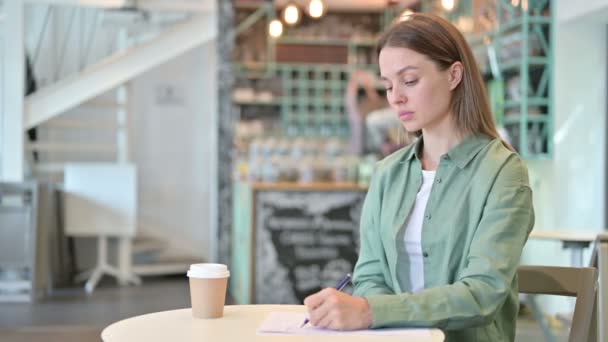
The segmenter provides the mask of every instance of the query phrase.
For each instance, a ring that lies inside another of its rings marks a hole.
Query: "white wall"
[[[588,20],[590,15],[595,15],[599,12],[605,11],[608,5],[608,1],[604,0],[586,0],[583,2],[568,0],[553,0],[552,2],[556,5],[556,9],[554,13],[557,22],[563,23],[569,21],[586,19]]]
[[[600,1],[595,1],[586,8],[594,14],[583,14],[573,19],[570,15],[570,7],[581,4],[567,0],[557,0],[554,46],[554,80],[555,84],[554,101],[554,158],[550,161],[528,163],[534,190],[534,203],[537,216],[535,230],[577,230],[589,232],[600,232],[604,226],[605,191],[606,119],[606,72],[607,58],[606,31],[608,22],[598,8]],[[531,264],[570,265],[570,252],[562,250],[560,242],[545,242],[530,240],[524,250],[522,262]],[[548,298],[542,303],[549,312],[564,312],[571,302],[563,299]],[[590,259],[587,252],[584,258],[585,264]],[[608,1],[602,1],[604,8],[608,8]]]
[[[4,18],[3,3],[4,2],[0,1],[0,83],[4,78],[4,39]],[[4,91],[0,88],[0,131],[3,131],[4,111]],[[2,164],[3,160],[2,156],[3,146],[3,139],[0,139],[0,180],[2,177],[2,172],[3,166]]]
[[[141,76],[132,82],[129,102],[130,116],[130,148],[132,160],[138,167],[139,230],[145,234],[165,239],[173,249],[169,254],[180,254],[207,259],[211,258],[209,239],[213,212],[210,201],[212,172],[215,172],[217,99],[215,43],[209,43],[155,69]],[[98,10],[86,8],[73,12],[73,7],[66,6],[57,8],[48,25],[35,68],[41,86],[54,81],[56,66],[62,64],[59,76],[64,77],[79,71],[79,61],[89,41],[89,32],[95,32],[93,43],[87,60],[89,64],[106,56],[116,48],[118,25],[101,25],[92,31],[95,21],[102,22],[103,15]],[[46,5],[29,5],[26,17],[26,46],[31,55],[35,51],[46,13]],[[112,141],[113,131],[102,135],[91,132],[73,132],[55,131],[45,128],[38,133],[41,140],[80,142]],[[95,241],[78,241],[78,266],[84,268],[94,261]],[[113,111],[92,112],[77,108],[62,115],[62,118],[100,118],[116,115]],[[60,63],[65,31],[74,12],[76,18],[64,58],[64,63]],[[66,157],[57,153],[48,153],[43,156],[44,162],[61,161],[66,159],[87,160],[82,156],[73,153]],[[106,160],[109,156],[96,154],[87,159]],[[158,17],[175,20],[176,16],[170,13]],[[165,93],[170,88],[175,91],[171,97]],[[103,97],[113,97],[112,93]]]
[[[174,248],[175,253],[184,252],[189,255],[210,259],[209,247],[211,204],[209,200],[211,191],[210,178],[216,163],[214,159],[215,116],[217,112],[217,95],[215,43],[210,43],[137,78],[133,83],[133,133],[132,137],[134,160],[139,169],[139,209],[140,229],[152,235],[166,238]],[[174,96],[162,98],[168,89],[172,89]]]

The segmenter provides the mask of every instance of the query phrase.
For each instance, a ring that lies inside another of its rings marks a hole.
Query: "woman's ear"
[[[460,83],[462,79],[463,73],[463,69],[464,69],[462,64],[460,61],[456,61],[449,67],[448,72],[448,80],[450,84],[450,90],[452,90],[456,88]]]

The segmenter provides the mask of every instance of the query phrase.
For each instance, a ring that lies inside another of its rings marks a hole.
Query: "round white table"
[[[161,341],[174,341],[181,342],[194,341],[198,342],[205,341],[311,341],[319,342],[330,341],[378,341],[403,339],[403,337],[314,335],[258,335],[256,331],[261,323],[270,312],[281,311],[305,312],[304,305],[235,305],[233,306],[225,306],[223,318],[214,319],[193,319],[191,313],[191,309],[183,309],[153,313],[126,319],[112,324],[103,330],[101,336],[104,342],[144,341],[148,342]],[[444,340],[444,333],[437,329],[430,329],[431,338],[420,340],[408,340],[408,342],[440,342]]]

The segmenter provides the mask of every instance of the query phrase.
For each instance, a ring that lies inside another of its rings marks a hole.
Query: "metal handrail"
[[[87,40],[88,44],[85,48],[84,54],[81,61],[79,61],[79,66],[80,70],[82,70],[86,64],[92,47],[96,37],[97,29],[99,26],[99,12],[95,10],[94,14],[93,25],[90,31],[89,35],[89,39]]]
[[[38,60],[42,43],[48,22],[51,16],[54,12],[54,8],[50,5],[47,5],[47,10],[45,14],[45,18],[39,35],[38,36],[36,47],[33,58],[32,65],[36,65],[36,64]]]
[[[61,55],[59,59],[60,64],[55,68],[55,75],[54,79],[57,80],[61,70],[62,70],[64,61],[65,54],[67,49],[67,45],[69,41],[69,39],[71,35],[73,24],[75,20],[76,14],[79,10],[75,8],[76,9],[73,9],[71,14],[66,32],[64,36],[64,40],[61,51]]]
[[[52,78],[51,82],[57,82],[62,75],[65,65],[65,59],[70,53],[70,42],[78,30],[81,38],[78,45],[79,53],[78,52],[77,70],[81,71],[86,68],[92,53],[94,45],[98,40],[97,38],[101,24],[99,18],[101,9],[95,9],[92,13],[92,20],[82,20],[86,10],[81,8],[73,8],[70,13],[66,28],[60,37],[57,37],[57,42],[56,46],[60,47],[57,64],[53,66]],[[34,68],[41,62],[41,52],[46,39],[49,39],[49,33],[46,32],[51,29],[50,20],[58,20],[58,5],[48,4],[46,10],[40,32],[38,32],[32,59],[32,64]],[[82,19],[75,24],[78,18]],[[112,50],[106,53],[111,54]]]

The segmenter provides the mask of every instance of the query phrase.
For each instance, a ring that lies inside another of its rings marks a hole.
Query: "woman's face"
[[[407,48],[386,46],[382,49],[379,55],[379,63],[381,78],[384,84],[388,101],[391,106],[396,112],[405,129],[410,132],[432,129],[447,123],[450,119],[450,109],[451,91],[454,87],[450,73],[451,68],[441,72],[436,64],[424,55]]]

